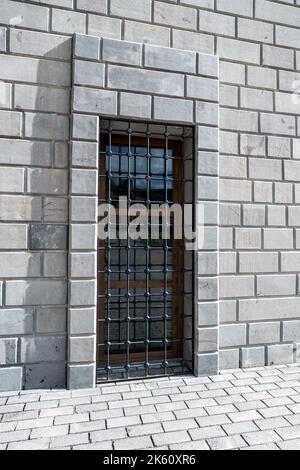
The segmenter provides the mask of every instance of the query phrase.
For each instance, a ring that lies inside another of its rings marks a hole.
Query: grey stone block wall
[[[98,115],[131,117],[140,119],[174,121],[200,125],[197,132],[198,197],[205,202],[206,221],[204,250],[199,259],[197,339],[197,350],[201,355],[196,368],[196,373],[210,373],[220,368],[248,367],[298,361],[300,309],[299,286],[300,254],[300,170],[299,97],[300,63],[300,0],[32,0],[28,1],[0,0],[0,390],[66,386],[66,365],[73,371],[69,386],[86,386],[94,383],[95,363],[91,345],[95,339],[95,277],[91,257],[95,256],[95,205],[97,165]],[[216,58],[220,57],[220,159],[218,155],[218,102],[216,86]],[[72,67],[73,33],[81,34],[74,40],[78,59]],[[81,254],[92,271],[82,273]],[[220,332],[220,349],[210,350]],[[209,253],[217,252],[219,224],[219,261]],[[72,137],[69,131],[73,111]]]

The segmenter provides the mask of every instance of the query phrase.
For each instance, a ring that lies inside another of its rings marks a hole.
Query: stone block
[[[31,306],[46,305],[65,305],[67,300],[67,290],[66,282],[54,280],[30,280],[26,281],[6,281],[6,306],[22,306],[27,305]]]
[[[260,249],[262,244],[262,239],[261,230],[258,228],[237,228],[235,232],[235,239],[236,249],[240,250],[247,249],[251,250]]]
[[[103,38],[102,49],[102,60],[113,63],[128,65],[132,65],[141,67],[142,61],[142,44],[135,42],[123,41],[112,39]]]
[[[249,344],[264,344],[280,342],[280,323],[278,322],[273,323],[267,322],[260,323],[254,323],[249,325]]]
[[[268,346],[267,351],[267,365],[273,366],[274,365],[290,364],[293,363],[293,345],[291,344],[280,344],[272,346]]]
[[[68,365],[68,389],[75,389],[94,388],[96,381],[96,370],[94,364],[90,364],[86,365]]]
[[[71,193],[79,195],[97,195],[98,185],[97,171],[93,170],[73,169],[71,173]]]
[[[20,335],[28,335],[33,333],[33,327],[34,313],[33,309],[27,308],[25,309],[0,309],[0,327],[1,335],[7,336]]]
[[[75,112],[91,113],[99,115],[99,114],[110,115],[117,115],[117,96],[116,92],[105,90],[99,90],[90,88],[80,87],[74,87],[74,94],[73,107]]]
[[[71,253],[71,278],[96,278],[97,273],[96,270],[96,263],[97,265],[96,255],[92,253]]]
[[[37,169],[29,168],[27,171],[27,178],[28,192],[32,194],[46,194],[63,195],[67,194],[68,190],[68,172],[64,170],[46,169]]]
[[[243,368],[264,367],[265,365],[265,348],[263,347],[252,347],[248,348],[242,348],[241,351],[241,356],[242,366]]]
[[[176,72],[183,72],[192,74],[196,72],[196,54],[195,52],[179,50],[180,49],[173,49],[150,45],[145,45],[145,53],[144,63],[145,67],[153,68],[155,69],[170,70]]]
[[[71,224],[71,246],[73,250],[96,250],[97,244],[97,226],[95,223],[94,225],[88,224],[89,225],[83,224]]]
[[[16,391],[20,391],[22,388],[22,384],[23,368],[21,367],[11,367],[2,369],[1,367],[0,372],[0,392]]]
[[[0,365],[4,366],[13,365],[17,363],[18,342],[18,338],[0,338]]]
[[[18,112],[14,111],[8,111],[0,110],[0,137],[6,137],[10,136],[13,137],[22,137],[22,114]]]
[[[97,319],[96,308],[83,308],[81,309],[71,309],[69,317],[69,333],[72,335],[92,335],[96,334],[96,329]]]
[[[61,336],[44,336],[40,337],[25,337],[21,338],[21,361],[24,363],[47,362],[53,362],[64,361],[66,358],[66,341],[65,337]]]
[[[152,5],[150,0],[111,0],[110,9],[110,13],[115,16],[123,18],[130,18],[147,22],[151,22],[151,9]]]
[[[19,196],[9,195],[0,195],[0,217],[1,221],[16,221],[20,222],[31,221],[40,221],[42,216],[41,198],[39,197]]]
[[[148,93],[152,93],[182,97],[184,96],[184,76],[179,74],[139,69],[109,65],[108,68],[108,88],[126,91],[134,91]]]
[[[52,334],[56,333],[58,334],[62,334],[66,333],[67,324],[66,315],[66,308],[48,307],[38,307],[36,314],[36,329],[37,333],[46,334]]]
[[[74,58],[84,59],[99,60],[100,56],[100,38],[98,37],[88,36],[79,34],[75,34],[74,45]]]
[[[89,86],[99,88],[104,88],[105,72],[105,68],[104,64],[99,63],[95,62],[90,62],[86,60],[74,60],[74,85],[80,85]]]
[[[96,353],[96,336],[86,336],[84,337],[71,337],[69,341],[69,359],[71,363],[94,362],[96,358],[95,359]]]
[[[193,122],[193,110],[194,108],[192,100],[180,100],[172,98],[168,98],[154,97],[154,118],[158,120],[165,121],[182,122],[189,123]]]
[[[70,283],[70,305],[75,307],[88,306],[95,306],[97,302],[97,290],[96,281],[92,280],[79,281],[75,281],[71,280]]]
[[[154,22],[159,24],[177,27],[185,29],[196,30],[197,26],[197,10],[193,8],[190,8],[178,5],[166,4],[167,3],[157,1],[154,5]]]
[[[64,225],[49,224],[51,225],[43,224],[32,224],[30,227],[30,250],[67,250],[67,227]]]
[[[10,29],[9,33],[10,45],[10,52],[31,56],[37,56],[69,61],[71,58],[71,39],[65,36],[27,30],[14,29]]]
[[[147,119],[151,119],[151,115],[152,109],[151,111],[152,100],[151,96],[129,93],[120,93],[120,112],[122,116],[126,116],[136,118]]]
[[[69,10],[56,9],[52,9],[52,16],[51,27],[53,32],[71,34],[77,33],[86,34],[86,15],[80,12],[76,12]]]
[[[220,348],[242,345],[246,344],[246,324],[233,324],[231,325],[220,325]]]
[[[72,132],[72,136],[74,139],[85,140],[98,141],[99,135],[99,120],[98,116],[89,115],[75,114],[73,115]]]
[[[44,389],[60,389],[66,387],[66,367],[64,362],[58,362],[53,364],[49,363],[34,364],[26,365],[24,372],[25,390]]]

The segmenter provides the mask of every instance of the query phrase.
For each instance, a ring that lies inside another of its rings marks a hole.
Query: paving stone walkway
[[[107,384],[93,390],[64,391],[41,391],[14,393],[0,393],[0,450],[38,449],[115,450],[133,449],[178,450],[219,450],[228,449],[289,450],[300,449],[300,365],[229,371],[214,377],[196,378],[190,376],[113,384]]]

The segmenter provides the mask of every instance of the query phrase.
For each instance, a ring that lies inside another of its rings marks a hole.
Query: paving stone
[[[124,415],[124,410],[120,408],[116,409],[99,411],[91,412],[90,415],[91,420],[98,420],[110,418],[123,417]]]
[[[50,400],[52,401],[47,401],[43,402],[39,401],[32,403],[31,402],[26,404],[25,407],[25,411],[41,410],[46,409],[53,408],[57,408],[59,404],[59,401],[57,400]]]
[[[38,411],[22,411],[24,412],[12,413],[7,413],[2,415],[2,423],[4,422],[19,421],[38,418]]]
[[[165,411],[172,411],[186,409],[187,407],[188,406],[184,403],[186,402],[176,402],[172,403],[164,403],[156,405],[156,408],[158,412]],[[193,403],[197,403],[196,401]]]
[[[89,414],[87,413],[80,413],[82,414],[78,414],[63,416],[58,416],[54,418],[54,424],[57,425],[69,424],[76,423],[88,422],[89,420]]]
[[[288,427],[280,428],[276,428],[276,431],[279,436],[284,440],[288,440],[300,438],[300,426],[290,426]]]
[[[201,428],[204,427],[221,425],[230,423],[231,422],[227,415],[216,415],[215,416],[211,416],[205,417],[196,418],[197,423],[198,423]]]
[[[118,427],[120,428],[113,428],[108,430],[93,432],[90,433],[90,438],[92,443],[95,442],[102,442],[112,440],[123,439],[127,437],[127,433],[125,428]]]
[[[300,404],[290,405],[288,403],[288,408],[295,414],[299,413],[300,411]]]
[[[155,445],[168,445],[186,442],[189,442],[191,439],[189,435],[186,431],[181,431],[177,432],[170,432],[159,434],[153,436],[153,441]]]
[[[175,422],[171,421],[162,423],[165,431],[168,432],[174,431],[179,430],[177,431],[183,430],[187,430],[197,428],[198,426],[197,422],[193,419],[184,419],[180,420],[176,420]]]
[[[226,434],[223,429],[219,426],[212,426],[208,427],[199,429],[191,429],[189,432],[193,440],[198,441],[203,439],[207,439],[226,436]]]
[[[147,406],[131,407],[125,408],[124,411],[125,416],[129,416],[154,413],[156,412],[155,406],[153,405],[145,405]]]
[[[101,420],[99,421],[95,421],[78,423],[74,423],[70,425],[70,434],[76,433],[80,433],[94,431],[98,431],[106,429],[106,427],[105,420]]]
[[[204,408],[190,408],[192,409],[176,410],[175,409],[174,414],[178,420],[182,420],[186,418],[193,418],[207,416],[207,413]]]
[[[24,406],[26,406],[22,403],[20,404],[10,405],[6,405],[0,406],[0,414],[7,414],[9,413],[20,412],[24,410]]]
[[[286,419],[290,424],[295,425],[300,425],[300,414],[295,414],[297,415],[290,415],[286,416]]]
[[[259,451],[272,451],[279,450],[279,447],[277,447],[277,444],[271,443],[269,444],[265,444],[256,446],[246,447],[240,450]]]
[[[170,398],[166,396],[162,396],[158,397],[150,397],[142,398],[141,397],[140,402],[137,400],[129,400],[127,406],[137,406],[141,404],[142,405],[149,405],[161,403],[170,402]]]
[[[256,426],[257,426],[262,430],[272,430],[276,428],[284,427],[288,427],[290,423],[289,424],[288,420],[283,417],[277,417],[268,419],[263,419],[256,421],[255,422]]]
[[[226,424],[222,426],[226,433],[226,434],[230,435],[235,434],[241,434],[245,433],[258,431],[258,427],[252,422],[254,421],[248,421],[244,422],[231,424]]]
[[[29,438],[30,434],[30,431],[28,430],[21,430],[17,431],[14,431],[10,432],[0,433],[0,443],[7,443],[12,442],[23,441]]]
[[[50,440],[48,439],[35,439],[31,440],[17,442],[14,442],[9,444],[7,450],[9,451],[13,451],[13,450],[17,451],[28,450],[45,450],[49,448],[49,444]]]
[[[258,400],[259,401],[251,401],[243,403],[236,403],[236,408],[240,411],[246,411],[257,410],[263,408],[267,407],[266,406],[263,402]]]
[[[142,415],[141,414],[141,419],[143,423],[144,424],[148,424],[158,422],[168,421],[172,421],[176,419],[174,414],[171,412],[161,412],[163,413],[159,413],[151,414],[153,413]]]
[[[47,427],[52,425],[53,423],[53,418],[39,418],[41,419],[28,420],[24,420],[18,423],[16,429],[18,430],[27,429],[31,429],[43,427]]]
[[[279,407],[277,407],[261,409],[260,412],[261,415],[265,418],[269,418],[276,417],[285,416],[293,414],[287,407],[283,406]]]
[[[10,431],[14,431],[16,429],[17,423],[18,422],[8,422],[6,423],[0,423],[0,433],[8,432]]]
[[[131,437],[136,437],[150,435],[161,433],[164,431],[162,424],[158,423],[150,423],[152,424],[139,425],[127,428],[128,436]]]
[[[261,432],[257,432],[245,433],[244,432],[243,437],[249,445],[258,445],[276,442],[279,440],[277,434],[273,431],[259,431]]]
[[[231,404],[227,405],[220,405],[213,407],[207,407],[206,410],[209,415],[218,415],[222,414],[233,413],[237,411],[236,407]]]
[[[274,398],[283,397],[287,397],[287,396],[291,397],[298,394],[299,393],[295,390],[291,388],[281,388],[283,389],[278,389],[270,391],[270,396],[271,394]]]
[[[278,442],[278,445],[281,450],[300,450],[300,439],[296,439],[292,440],[283,442]]]
[[[107,427],[108,429],[112,428],[116,428],[124,426],[124,427],[136,425],[141,424],[141,421],[139,416],[132,416],[130,417],[122,417],[107,419]]]
[[[84,433],[80,434],[76,434],[57,437],[51,438],[50,443],[50,448],[55,448],[71,446],[76,445],[89,443],[89,438],[88,433]]]
[[[235,423],[240,422],[253,420],[258,419],[262,416],[261,415],[255,411],[248,411],[244,412],[236,413],[231,413],[228,415],[231,420]]]
[[[110,404],[110,402],[114,401],[118,401],[122,400],[122,396],[120,393],[116,393],[114,394],[109,396],[109,401],[108,398],[106,395],[98,395],[92,396],[92,404],[97,403],[106,403]]]
[[[242,448],[247,446],[246,442],[243,440],[241,436],[235,435],[237,436],[220,437],[218,438],[208,439],[207,442],[211,450],[229,450]]]
[[[201,398],[196,401],[188,401],[187,404],[189,408],[205,408],[211,406],[215,406],[217,405],[217,401],[213,399],[210,398],[204,399]],[[225,396],[227,396],[226,394]]]
[[[30,439],[35,439],[50,438],[59,436],[63,436],[67,435],[69,430],[69,426],[67,425],[63,425],[61,426],[55,426],[45,427],[37,429],[35,429],[31,432]]]
[[[112,441],[106,441],[108,442],[90,444],[86,444],[73,446],[73,450],[79,451],[96,450],[113,450],[113,445]]]
[[[59,406],[61,407],[74,406],[84,404],[90,404],[91,402],[91,398],[89,397],[80,397],[76,398],[69,398],[61,400],[59,400]],[[94,398],[93,396],[92,399]]]
[[[146,436],[147,437],[142,437],[127,439],[118,440],[114,441],[114,449],[117,450],[138,450],[143,449],[153,448],[153,444],[150,437]]]
[[[298,407],[296,406],[298,405],[292,405],[294,403],[292,399],[288,397],[280,397],[278,398],[268,399],[264,400],[264,403],[269,407],[274,407],[278,406],[291,405],[291,409],[293,408],[296,410],[298,409],[293,407]],[[300,405],[298,408],[299,412],[300,410]],[[291,411],[298,412],[293,410]]]
[[[171,450],[192,450],[202,451],[206,451],[210,450],[208,445],[205,441],[201,441],[197,440],[199,441],[187,442],[183,444],[173,444],[169,446]]]
[[[86,405],[79,405],[75,407],[76,412],[79,413],[91,412],[98,411],[106,410],[108,409],[108,405],[107,402],[103,402],[99,403]]]
[[[52,417],[66,415],[72,415],[74,411],[74,407],[70,406],[66,407],[63,407],[47,409],[42,409],[40,412],[40,417]]]

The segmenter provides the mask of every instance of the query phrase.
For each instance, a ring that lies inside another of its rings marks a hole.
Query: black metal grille
[[[193,268],[193,252],[185,252],[185,239],[178,240],[174,238],[176,221],[172,213],[167,222],[158,217],[152,225],[150,219],[140,222],[139,228],[144,237],[132,238],[130,231],[130,223],[135,217],[131,217],[131,207],[135,204],[142,204],[149,210],[155,205],[168,204],[180,204],[183,212],[186,204],[192,204],[194,191],[193,164],[193,132],[191,128],[118,121],[101,120],[99,188],[99,205],[110,205],[106,212],[105,230],[109,235],[106,240],[98,240],[98,381],[108,381],[183,373],[193,370]],[[171,238],[162,237],[169,230]],[[153,233],[160,234],[159,239],[153,237]]]

